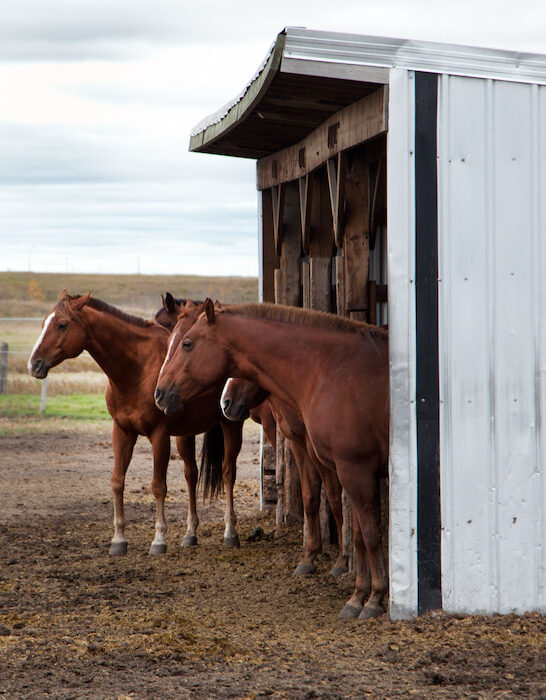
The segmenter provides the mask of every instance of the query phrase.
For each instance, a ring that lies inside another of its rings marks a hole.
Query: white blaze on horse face
[[[223,390],[221,395],[220,404],[222,411],[224,411],[225,405],[225,396],[229,388],[231,381],[232,383],[232,378],[229,378],[226,382]]]
[[[158,378],[161,377],[164,368],[166,364],[169,360],[171,356],[173,345],[176,339],[180,334],[181,333],[177,332],[172,334],[172,336],[170,340],[167,353],[164,361],[160,370],[160,372]]]
[[[32,361],[34,354],[42,342],[44,338],[46,332],[51,322],[55,315],[55,312],[52,312],[46,319],[40,335],[37,340],[31,352],[27,365],[27,366],[30,371],[32,368]]]

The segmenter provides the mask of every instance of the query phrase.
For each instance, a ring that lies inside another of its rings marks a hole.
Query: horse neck
[[[155,326],[151,332],[148,328],[136,326],[106,312],[86,306],[83,315],[87,338],[85,348],[113,383],[118,384],[122,383],[129,374],[133,380],[145,365],[149,369],[152,358],[149,352],[142,347],[150,343]],[[168,338],[167,331],[164,337]],[[158,359],[162,356],[159,352]]]
[[[225,322],[220,322],[222,339],[230,349],[232,364],[232,375],[252,380],[299,411],[297,398],[305,391],[305,386],[313,381],[312,377],[302,370],[309,362],[309,349],[302,341],[302,334],[319,335],[312,332],[316,330],[294,324],[272,322],[257,318],[232,316],[225,314]],[[281,347],[282,353],[278,354]]]

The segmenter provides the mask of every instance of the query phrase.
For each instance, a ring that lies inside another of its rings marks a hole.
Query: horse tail
[[[223,492],[223,487],[222,468],[224,452],[224,436],[221,424],[217,424],[205,433],[203,439],[200,471],[199,472],[199,483],[202,491],[203,499],[217,497]]]

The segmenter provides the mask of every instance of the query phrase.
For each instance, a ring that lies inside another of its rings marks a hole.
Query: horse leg
[[[167,492],[166,477],[168,464],[170,456],[170,436],[162,430],[152,434],[150,440],[152,444],[153,458],[153,465],[152,492],[156,501],[156,512],[155,535],[150,548],[149,553],[153,555],[163,554],[167,551],[167,546],[165,537],[167,529],[164,511],[164,504]]]
[[[183,547],[197,545],[197,529],[199,522],[197,514],[196,498],[196,494],[198,478],[198,469],[195,457],[195,436],[177,436],[176,441],[177,449],[184,463],[184,472],[188,490],[188,502],[187,529],[182,542]]]
[[[359,616],[363,620],[381,615],[384,611],[382,601],[388,589],[388,585],[381,545],[379,489],[378,480],[378,463],[376,458],[369,458],[359,465],[354,464],[338,466],[339,477],[351,500],[354,518],[358,522],[364,543],[370,569],[371,585],[371,593]]]
[[[355,560],[354,564],[355,572],[355,584],[353,592],[338,616],[343,619],[354,619],[359,616],[364,606],[364,602],[370,591],[370,574],[366,554],[366,549],[358,521],[354,513],[352,515],[352,523],[353,541],[355,553]]]
[[[124,532],[125,526],[124,503],[123,498],[126,472],[130,462],[137,437],[136,433],[125,431],[114,421],[112,432],[112,443],[114,455],[114,465],[111,477],[111,483],[114,511],[114,532],[109,551],[112,557],[127,554],[127,540]]]
[[[233,494],[233,490],[236,477],[236,460],[241,448],[242,442],[242,436],[243,422],[222,422],[222,426],[224,437],[224,455],[222,471],[226,497],[224,544],[229,547],[240,547],[240,542],[236,527],[236,517],[234,507]]]
[[[326,495],[336,524],[339,552],[335,564],[329,573],[332,577],[337,578],[348,571],[348,557],[344,554],[343,547],[343,524],[342,491],[341,486],[335,472],[324,468],[321,474]]]
[[[291,444],[291,449],[299,471],[303,504],[306,526],[306,539],[303,557],[294,571],[294,576],[311,574],[316,571],[315,558],[322,550],[322,546],[319,514],[320,508],[321,479],[319,474],[310,459],[307,452],[298,442],[293,440]]]

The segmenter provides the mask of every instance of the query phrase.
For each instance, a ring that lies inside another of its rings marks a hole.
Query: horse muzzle
[[[175,389],[171,388],[168,391],[158,386],[155,391],[154,398],[156,406],[167,415],[175,414],[183,410],[183,406],[180,401],[178,393]]]
[[[224,415],[228,420],[235,421],[243,421],[247,419],[250,414],[248,409],[243,402],[235,402],[229,397],[222,397],[221,402],[221,408]]]
[[[39,358],[38,358],[29,363],[29,368],[30,374],[34,377],[39,379],[43,379],[47,377],[51,364],[49,361]]]

